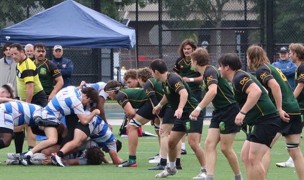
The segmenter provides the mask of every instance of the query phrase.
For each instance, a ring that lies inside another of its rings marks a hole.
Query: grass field
[[[14,147],[13,142],[10,147],[0,150],[0,173],[1,171],[0,180],[40,180],[44,179],[63,180],[71,179],[74,180],[140,180],[146,180],[155,179],[154,177],[159,171],[146,170],[154,165],[148,163],[148,158],[152,156],[158,152],[158,144],[155,137],[144,137],[139,139],[139,143],[137,155],[138,168],[118,168],[113,165],[85,166],[72,166],[63,168],[54,166],[28,166],[26,167],[13,165],[9,166],[5,165],[6,153],[9,152],[14,152]],[[268,175],[266,180],[274,180],[289,179],[289,180],[298,179],[293,168],[277,168],[274,163],[284,161],[289,157],[285,148],[284,138],[280,138],[273,148],[272,151],[272,159]],[[191,150],[189,146],[187,146],[188,154],[182,156],[182,164],[183,170],[180,170],[177,175],[168,177],[168,179],[189,180],[198,174],[200,168],[194,154]],[[222,153],[218,151],[218,159],[216,167],[216,173],[215,178],[219,180],[233,180],[234,177],[228,164]],[[236,152],[240,157],[240,151],[245,137],[244,133],[239,133],[235,141],[234,146]],[[119,154],[124,159],[128,158],[127,138],[118,138],[123,142],[123,146],[122,150]],[[205,125],[201,145],[205,139],[207,127]],[[148,126],[143,127],[146,131],[153,132],[152,127]],[[245,179],[244,167],[240,161],[242,173]],[[118,131],[118,126],[113,127],[116,135]]]

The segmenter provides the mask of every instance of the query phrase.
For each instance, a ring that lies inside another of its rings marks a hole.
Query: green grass
[[[49,179],[64,180],[68,179],[79,180],[84,180],[88,179],[93,180],[100,180],[104,179],[115,180],[150,180],[154,179],[154,175],[160,171],[149,171],[148,168],[154,165],[148,163],[148,158],[158,152],[158,146],[157,139],[153,137],[144,137],[139,139],[139,143],[137,156],[138,166],[137,168],[118,168],[113,165],[85,166],[72,166],[63,168],[52,166],[30,166],[26,167],[13,165],[9,166],[5,165],[6,153],[9,152],[14,152],[14,147],[13,142],[10,147],[0,150],[0,165],[1,179],[6,180],[28,180],[26,179],[34,180]],[[298,179],[293,168],[277,168],[274,163],[284,161],[288,158],[288,156],[283,138],[280,138],[273,148],[272,151],[272,158],[267,180],[288,179]],[[182,164],[183,170],[180,170],[178,174],[167,179],[175,179],[180,180],[191,179],[199,173],[199,165],[194,155],[189,146],[187,146],[188,154],[182,156]],[[216,166],[216,171],[215,178],[219,180],[233,180],[234,178],[231,169],[222,153],[218,150],[218,160]],[[242,145],[245,137],[243,133],[239,133],[234,143],[234,147],[239,158]],[[122,151],[118,154],[124,159],[128,158],[127,138],[118,138],[123,142],[123,146]],[[154,132],[151,126],[145,126],[144,129],[150,132]],[[205,139],[207,126],[205,126],[204,132],[202,138],[202,144]],[[241,170],[245,180],[246,178],[244,168],[241,162]],[[118,125],[113,128],[117,135],[118,129]]]

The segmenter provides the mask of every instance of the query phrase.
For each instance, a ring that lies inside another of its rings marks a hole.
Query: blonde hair
[[[196,61],[197,63],[197,65],[202,66],[204,66],[210,63],[210,57],[208,53],[207,49],[203,48],[198,48],[193,52],[191,53],[191,57],[192,61]]]
[[[301,61],[304,61],[304,46],[302,44],[298,43],[291,43],[289,46],[289,50],[295,53],[296,53],[297,58]]]
[[[250,68],[255,69],[256,69],[260,66],[264,64],[268,64],[270,63],[266,53],[263,48],[257,45],[251,45],[247,50],[247,57],[250,62]]]

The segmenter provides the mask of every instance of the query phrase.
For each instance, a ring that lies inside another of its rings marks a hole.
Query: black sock
[[[5,146],[4,142],[1,138],[0,140],[0,149],[4,148]]]
[[[15,147],[16,153],[22,153],[23,149],[23,146],[25,135],[24,131],[20,132],[15,132],[14,135]]]
[[[176,166],[181,166],[181,161],[180,160],[182,159],[178,158],[176,160]]]
[[[32,148],[33,150],[33,146],[28,146],[28,150],[29,152]]]
[[[61,151],[58,151],[57,154],[59,157],[63,157],[64,155],[65,154]]]
[[[167,159],[161,158],[160,161],[160,165],[162,166],[166,166],[167,164]]]

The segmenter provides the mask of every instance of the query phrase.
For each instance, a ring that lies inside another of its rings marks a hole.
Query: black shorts
[[[8,128],[2,127],[0,127],[0,132],[3,133],[8,133],[13,135],[14,134],[13,130]]]
[[[145,104],[138,109],[136,113],[137,114],[144,118],[148,120],[154,120],[156,117],[157,116],[152,113],[153,108],[151,103],[148,101],[146,102],[145,103]]]
[[[78,122],[75,129],[78,129],[85,133],[87,136],[88,138],[90,135],[90,131],[88,123],[87,125],[84,125],[80,122]]]
[[[168,107],[168,105],[164,110],[164,114],[162,124],[173,124],[175,119],[174,114],[175,112],[172,107]]]
[[[67,129],[67,133],[66,137],[62,140],[62,146],[66,143],[70,141],[74,138],[74,130],[76,127],[78,123],[78,116],[76,114],[73,114],[65,116],[66,125]]]
[[[270,146],[273,140],[276,135],[280,130],[281,124],[281,120],[278,115],[273,115],[275,116],[265,117],[261,119],[260,119],[259,123],[258,123],[254,125],[249,125],[253,127],[252,128],[247,137],[247,140],[253,142],[257,143],[264,144],[271,148]]]
[[[44,90],[43,90],[39,92],[34,95],[31,102],[32,104],[36,104],[41,106],[44,107],[48,104],[48,101],[47,96]]]
[[[189,114],[190,116],[191,112],[183,112],[182,117],[180,119],[174,118],[174,125],[172,129],[172,131],[184,132],[189,133],[198,133],[202,134],[203,126],[203,121],[204,119],[203,112],[200,113],[196,121],[193,121],[189,119]],[[189,121],[190,123],[190,127],[188,131],[186,127],[186,122]]]
[[[281,123],[281,130],[282,136],[285,136],[295,134],[301,134],[302,132],[302,124],[301,115],[290,115],[290,119],[289,123],[287,123],[283,121]]]
[[[240,131],[241,127],[235,124],[235,119],[236,115],[240,112],[238,104],[234,103],[235,104],[231,104],[223,108],[213,111],[211,122],[209,126],[209,128],[214,128],[219,129],[221,134],[225,134],[236,133]]]

